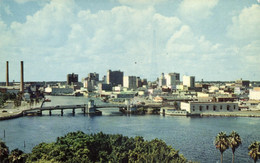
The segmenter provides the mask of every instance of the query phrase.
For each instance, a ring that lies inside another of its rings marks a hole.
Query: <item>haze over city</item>
[[[89,72],[96,72],[104,76],[108,69],[124,71],[125,75],[134,75],[154,81],[162,73],[177,72],[181,75],[187,75],[196,76],[196,80],[235,80],[241,78],[253,81],[260,80],[260,66],[259,62],[260,54],[260,3],[256,0],[247,0],[243,1],[237,0],[228,1],[220,0],[197,0],[193,1],[185,0],[111,0],[105,1],[97,0],[93,1],[87,0],[0,0],[0,82],[5,81],[5,62],[9,61],[10,80],[20,81],[20,61],[24,61],[24,81],[66,81],[66,75],[73,72],[79,74],[79,78],[85,78]]]

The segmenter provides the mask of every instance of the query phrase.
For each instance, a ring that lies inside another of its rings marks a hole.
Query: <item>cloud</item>
[[[141,7],[153,6],[157,4],[159,4],[167,1],[169,0],[118,0],[119,2],[120,3],[124,5],[127,5],[132,6],[139,7],[143,6]]]
[[[32,15],[28,15],[24,23],[13,22],[9,27],[0,19],[0,39],[5,40],[4,44],[0,44],[0,50],[5,56],[0,59],[2,61],[8,60],[19,63],[20,60],[24,60],[27,67],[26,72],[26,80],[64,80],[67,73],[77,72],[81,77],[85,77],[89,72],[95,72],[104,73],[109,69],[116,70],[120,69],[129,75],[136,75],[154,80],[161,72],[169,72],[173,71],[183,74],[187,72],[200,78],[206,77],[217,80],[219,77],[228,76],[232,77],[227,73],[232,73],[234,78],[240,72],[240,68],[233,65],[236,64],[240,65],[246,56],[240,55],[241,49],[236,47],[232,48],[225,46],[220,43],[215,43],[208,40],[206,36],[197,34],[191,27],[183,22],[177,16],[165,16],[157,12],[154,7],[149,6],[142,9],[125,6],[118,6],[108,10],[101,10],[94,12],[87,10],[82,10],[73,0],[59,1],[55,0],[46,4],[39,10]],[[248,44],[248,48],[256,47],[258,43]],[[248,57],[247,61],[256,66],[257,64]],[[251,52],[254,58],[258,49]],[[219,71],[219,75],[214,74]]]
[[[189,21],[195,21],[205,19],[212,15],[212,9],[218,4],[218,0],[183,0],[180,5],[178,10],[182,17]]]
[[[248,39],[259,39],[260,37],[260,21],[259,17],[260,13],[260,5],[255,4],[250,7],[246,8],[243,9],[238,16],[233,16],[232,21],[232,25],[230,25],[227,29],[227,35],[231,38],[239,40]]]

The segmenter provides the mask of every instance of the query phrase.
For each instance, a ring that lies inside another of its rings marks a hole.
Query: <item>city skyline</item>
[[[101,76],[106,75],[107,70],[122,70],[125,76],[139,76],[153,81],[163,72],[167,74],[173,72],[180,73],[180,76],[186,75],[195,76],[197,81],[203,80],[208,81],[234,81],[241,78],[253,81],[260,81],[260,66],[259,62],[260,52],[260,34],[259,30],[260,22],[260,4],[257,0],[235,1],[213,0],[209,1],[203,0],[189,1],[151,0],[132,1],[126,0],[95,1],[71,0],[41,0],[37,1],[31,0],[0,0],[0,82],[5,82],[6,61],[9,61],[9,82],[20,80],[20,61],[24,61],[24,81],[66,81],[66,75],[72,73],[79,74],[79,80],[91,72],[97,72]]]

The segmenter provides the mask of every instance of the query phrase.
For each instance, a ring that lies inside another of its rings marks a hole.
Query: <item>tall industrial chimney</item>
[[[6,61],[6,86],[9,86],[9,63],[10,62]]]
[[[20,86],[20,90],[23,94],[24,90],[24,78],[23,65],[23,61],[21,61],[21,77]]]

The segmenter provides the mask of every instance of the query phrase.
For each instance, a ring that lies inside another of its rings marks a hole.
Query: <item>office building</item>
[[[78,74],[77,74],[71,73],[73,74],[68,74],[67,77],[67,84],[70,85],[73,83],[79,82],[78,81]]]
[[[130,89],[136,89],[137,87],[137,80],[138,82],[137,77],[133,76],[124,76],[123,79],[123,86]]]
[[[114,71],[108,70],[107,75],[107,84],[111,84],[112,86],[123,85],[123,72],[119,71],[121,70],[117,71]]]
[[[178,73],[170,73],[166,75],[166,84],[167,86],[172,88],[176,88],[176,85],[178,85],[180,81],[180,74]]]
[[[184,86],[194,88],[195,86],[195,76],[185,76],[184,74],[183,79],[183,84]]]
[[[159,87],[166,86],[166,79],[164,75],[164,73],[162,73],[159,79]]]

